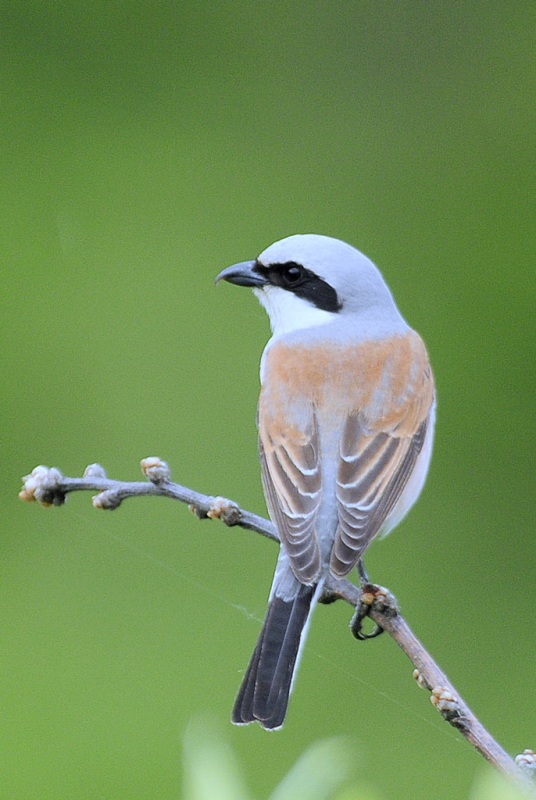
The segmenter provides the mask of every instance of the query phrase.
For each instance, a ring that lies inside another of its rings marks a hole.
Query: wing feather
[[[342,457],[336,493],[338,506],[339,524],[331,556],[330,567],[335,574],[343,576],[353,568],[372,540],[380,531],[399,500],[412,473],[423,444],[427,426],[426,419],[413,437],[398,438],[382,433],[370,436],[363,433],[358,414],[347,419],[345,434],[355,442],[356,450],[352,460]]]
[[[398,370],[386,360],[380,373],[379,390],[373,393],[369,404],[347,415],[342,432],[336,490],[339,523],[330,559],[330,569],[339,576],[346,575],[355,565],[375,536],[391,528],[389,517],[393,515],[415,468],[429,427],[434,400],[434,383],[423,341],[415,335],[409,342],[411,356],[406,360],[401,358]]]
[[[321,474],[319,460],[319,448],[317,424],[313,416],[305,431],[288,426],[282,436],[270,415],[259,415],[259,445],[263,484],[268,506],[296,576],[304,583],[312,583],[319,575],[321,564],[320,552],[315,529],[315,521],[321,497]]]

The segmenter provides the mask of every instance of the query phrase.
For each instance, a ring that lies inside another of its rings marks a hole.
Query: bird
[[[251,288],[269,315],[272,334],[262,355],[260,369],[261,386],[257,419],[262,482],[268,510],[280,540],[280,550],[263,627],[237,696],[231,719],[237,726],[257,722],[268,731],[282,728],[313,609],[320,599],[328,577],[344,578],[358,565],[371,541],[392,531],[416,501],[425,483],[432,452],[436,403],[435,383],[425,343],[400,314],[391,292],[376,265],[356,248],[338,239],[318,234],[295,234],[269,245],[255,260],[237,263],[221,271],[215,280]]]

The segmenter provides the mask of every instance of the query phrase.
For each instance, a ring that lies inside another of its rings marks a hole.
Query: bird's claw
[[[363,622],[365,618],[370,616],[371,610],[375,608],[383,613],[397,613],[396,601],[394,597],[388,590],[383,587],[367,582],[362,585],[362,591],[361,598],[351,622],[351,630],[354,636],[359,640],[366,640],[375,638],[381,634],[384,630],[378,623],[372,633],[365,633],[363,629]]]

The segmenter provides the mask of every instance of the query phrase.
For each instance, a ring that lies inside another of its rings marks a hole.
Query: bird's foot
[[[361,598],[351,623],[351,630],[354,636],[360,640],[365,640],[378,637],[384,630],[378,623],[371,633],[365,633],[363,627],[364,619],[370,616],[371,610],[375,610],[387,615],[394,616],[398,613],[398,609],[396,599],[386,588],[367,582],[362,583],[362,591]]]

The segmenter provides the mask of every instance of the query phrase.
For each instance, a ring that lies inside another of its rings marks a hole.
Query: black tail
[[[288,705],[294,673],[297,666],[303,635],[306,629],[316,587],[301,584],[294,599],[287,601],[275,595],[271,600],[262,630],[235,703],[232,715],[232,722],[236,724],[246,724],[257,721],[266,729],[273,729],[281,727],[284,721]]]

